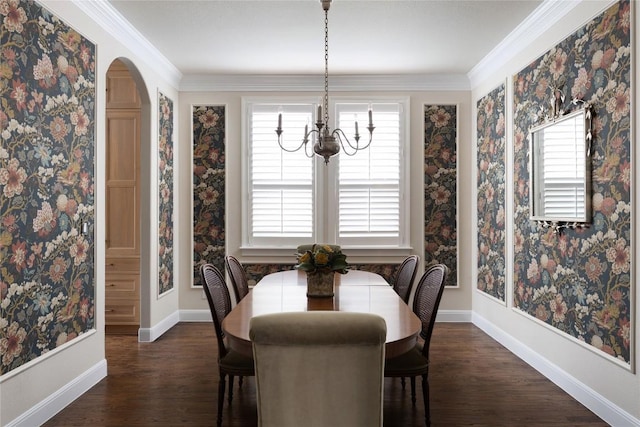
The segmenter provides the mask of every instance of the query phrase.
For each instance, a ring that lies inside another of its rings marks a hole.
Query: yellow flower
[[[327,245],[324,245],[323,248],[326,252],[331,253],[333,252],[331,246]]]
[[[320,252],[315,255],[315,261],[317,265],[325,265],[328,263],[329,259],[329,258],[328,254]]]
[[[306,252],[300,257],[299,262],[301,263],[305,263],[310,261],[311,256],[310,252]]]

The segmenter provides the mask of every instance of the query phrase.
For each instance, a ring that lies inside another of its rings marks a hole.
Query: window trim
[[[347,103],[398,104],[400,109],[399,128],[400,149],[399,158],[400,162],[399,205],[399,240],[397,245],[379,244],[374,245],[368,242],[375,237],[366,237],[359,241],[352,239],[350,243],[340,242],[338,226],[327,231],[331,234],[328,241],[340,245],[344,248],[363,248],[368,247],[381,249],[404,248],[410,244],[410,200],[408,196],[410,189],[410,155],[404,155],[410,153],[410,97],[379,96],[373,97],[354,97],[340,96],[330,99],[329,107],[333,114],[330,120],[332,128],[334,128],[338,114],[337,104]],[[327,179],[328,189],[327,193],[333,194],[333,200],[337,201],[339,194],[338,176],[337,169],[339,160],[333,164],[331,179]],[[338,209],[328,211],[328,222],[338,224]],[[363,138],[368,138],[368,132],[363,132]],[[372,144],[375,144],[375,129],[374,131]],[[374,111],[373,122],[375,127],[375,109]]]
[[[410,234],[410,201],[409,192],[411,188],[410,175],[410,97],[386,96],[339,96],[330,98],[330,109],[329,126],[334,130],[337,116],[336,104],[351,102],[358,103],[398,103],[400,108],[400,216],[399,232],[400,236],[398,245],[372,245],[365,242],[342,245],[343,249],[349,250],[350,254],[356,257],[395,257],[399,260],[412,253]],[[251,244],[249,232],[249,165],[249,118],[254,104],[292,104],[301,103],[311,104],[314,112],[322,102],[322,96],[259,96],[255,97],[241,97],[241,151],[242,155],[241,206],[241,216],[242,226],[240,248],[243,257],[267,257],[276,258],[286,256],[294,263],[292,255],[297,245],[289,244],[279,244],[273,245]],[[314,156],[314,191],[316,196],[314,202],[326,206],[331,193],[333,200],[337,200],[337,161],[332,161],[326,166],[322,158]],[[331,243],[338,242],[338,228],[326,228],[325,223],[335,223],[338,209],[315,209],[314,237],[310,239]]]
[[[311,111],[315,112],[322,99],[317,96],[305,96],[301,97],[243,97],[241,101],[242,109],[241,128],[242,177],[241,184],[241,217],[242,225],[241,248],[261,248],[268,251],[275,248],[287,248],[296,247],[287,239],[281,239],[276,245],[264,245],[259,239],[256,243],[252,242],[252,237],[249,232],[250,228],[249,197],[250,168],[249,131],[249,119],[253,110],[253,105],[257,104],[261,105],[308,104],[312,106]],[[314,215],[312,234],[311,239],[316,239],[319,235],[323,217],[322,213],[317,209],[313,209]],[[313,188],[312,192],[314,205],[317,194],[324,190],[318,177],[318,168],[314,158]],[[274,123],[274,144],[277,144],[275,129],[278,123]]]

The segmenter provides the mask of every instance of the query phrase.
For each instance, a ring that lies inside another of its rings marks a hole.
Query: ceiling
[[[109,0],[110,4],[176,67],[184,75],[301,75],[324,74],[324,12],[319,0]],[[332,74],[355,75],[380,74],[467,74],[541,4],[543,0],[334,0],[329,11],[329,67]]]

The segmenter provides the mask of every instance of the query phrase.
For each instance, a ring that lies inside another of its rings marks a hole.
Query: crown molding
[[[324,91],[324,75],[185,75],[182,80],[180,86],[180,91],[190,92],[223,91],[283,91],[287,92],[304,91]],[[470,91],[469,79],[464,74],[454,75],[431,75],[422,74],[418,75],[330,75],[329,88],[331,92],[362,91]]]
[[[476,88],[480,83],[493,75],[510,60],[569,13],[584,0],[566,0],[562,1],[552,0],[546,0],[504,39],[467,74],[472,89]],[[610,0],[607,5],[612,4],[615,0]]]
[[[110,3],[105,0],[94,0],[90,1],[82,0],[71,0],[75,5],[92,19],[113,37],[133,52],[136,57],[146,63],[148,66],[159,74],[174,88],[178,89],[183,76],[181,72],[154,46],[123,17]]]
[[[330,91],[458,91],[471,90],[500,70],[505,64],[566,15],[584,0],[546,0],[487,55],[466,75],[459,74],[449,75],[440,74],[384,75],[330,75]],[[140,33],[106,0],[70,0],[79,8],[122,44],[126,46],[140,59],[157,72],[175,88],[181,91],[205,92],[210,91],[289,91],[322,91],[324,87],[323,75],[202,75],[196,74],[184,75],[154,46]]]

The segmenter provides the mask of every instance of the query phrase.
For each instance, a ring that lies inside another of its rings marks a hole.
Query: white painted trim
[[[50,419],[107,376],[107,360],[103,359],[92,367],[25,412],[7,424],[6,427],[27,427],[41,425]]]
[[[513,337],[481,316],[474,312],[472,316],[472,323],[540,373],[559,387],[610,425],[614,425],[618,427],[631,427],[640,425],[640,419],[636,418],[572,376]]]
[[[132,51],[136,57],[142,60],[165,79],[170,84],[176,89],[178,89],[183,74],[153,45],[133,26],[106,0],[94,0],[90,1],[80,0],[72,0],[75,5],[92,19],[113,37]]]
[[[475,88],[482,82],[488,79],[518,53],[535,40],[561,19],[580,3],[580,1],[562,1],[548,0],[543,3],[504,39],[489,52],[479,63],[475,65],[467,75],[469,77],[471,88]]]
[[[248,91],[252,92],[269,91],[276,91],[280,92],[289,91],[324,91],[324,81],[322,75],[185,75],[181,81],[179,91],[184,92],[233,91]],[[377,90],[392,91],[470,91],[469,79],[464,75],[434,75],[418,74],[416,75],[331,75],[330,84],[330,92],[351,91],[373,91]]]
[[[202,309],[198,310],[194,309],[188,310],[180,310],[179,314],[180,322],[212,322],[212,318],[210,310]]]
[[[154,326],[150,328],[140,328],[138,332],[138,342],[153,342],[174,326],[180,321],[179,314],[179,310],[174,312],[159,322]]]
[[[439,309],[436,318],[436,322],[451,323],[471,323],[472,317],[472,310],[445,310]],[[447,287],[445,291],[449,288]]]

